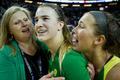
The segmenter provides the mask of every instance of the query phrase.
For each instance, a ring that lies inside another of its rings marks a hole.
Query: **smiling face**
[[[93,16],[91,14],[87,13],[83,15],[79,21],[77,26],[78,27],[74,28],[73,32],[73,36],[72,40],[74,48],[79,51],[85,52],[89,52],[93,50],[95,46],[94,42],[95,43],[96,36],[94,34],[94,29],[95,25],[93,24],[95,24],[95,20]]]
[[[41,40],[46,41],[52,39],[57,35],[59,31],[57,30],[60,28],[58,20],[58,16],[54,9],[53,9],[49,7],[39,7],[36,12],[35,19],[36,19],[35,28],[37,35],[37,37]]]
[[[16,40],[22,40],[30,37],[32,33],[31,34],[32,28],[32,22],[31,21],[24,12],[20,11],[18,11],[12,15],[10,20],[9,25],[10,34],[13,35]]]

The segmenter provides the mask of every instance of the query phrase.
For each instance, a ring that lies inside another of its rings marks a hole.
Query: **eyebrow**
[[[82,24],[85,24],[81,21],[79,21],[78,24],[79,26],[82,22]]]
[[[20,21],[22,20],[20,19],[15,19],[14,18],[13,23]],[[23,20],[25,19],[24,17]]]
[[[79,21],[79,22],[78,26],[79,25],[83,24],[81,25],[86,26],[83,21]]]
[[[43,15],[41,16],[40,17],[44,18],[45,17],[50,17],[47,15]],[[35,16],[34,18],[38,18],[39,16],[37,17]]]

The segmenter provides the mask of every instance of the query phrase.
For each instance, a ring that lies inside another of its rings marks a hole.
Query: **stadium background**
[[[36,10],[38,5],[45,3],[52,3],[56,5],[58,5],[62,8],[65,13],[65,14],[67,17],[69,28],[71,29],[78,24],[77,23],[77,22],[82,15],[86,12],[92,10],[100,10],[107,11],[113,14],[114,15],[120,20],[120,0],[0,0],[0,18],[1,20],[2,16],[6,9],[13,5],[19,5],[23,7],[27,8],[32,12],[32,16],[34,16]],[[33,21],[34,23],[34,18]]]

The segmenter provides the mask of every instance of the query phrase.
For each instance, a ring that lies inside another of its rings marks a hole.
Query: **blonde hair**
[[[30,20],[31,20],[30,12],[26,9],[18,6],[13,6],[9,8],[8,8],[4,14],[3,15],[1,20],[0,29],[0,46],[4,46],[2,45],[7,44],[11,46],[10,41],[11,36],[9,30],[9,22],[13,14],[19,11],[21,11],[25,13]],[[13,48],[13,47],[12,46],[12,48]]]
[[[68,28],[67,27],[67,22],[66,17],[63,11],[59,6],[49,3],[46,3],[39,6],[40,7],[49,7],[53,9],[54,9],[58,16],[58,20],[61,21],[65,22],[64,23],[64,26],[62,30],[63,35],[64,39],[64,40],[59,49],[59,56],[60,64],[61,65],[64,58],[65,53],[67,52],[69,48],[72,48],[71,39],[70,33]],[[60,66],[60,67],[61,67],[62,66]]]

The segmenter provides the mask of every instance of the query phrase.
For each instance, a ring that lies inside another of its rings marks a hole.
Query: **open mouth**
[[[22,30],[23,33],[28,32],[30,32],[30,29],[28,28]]]
[[[36,30],[37,34],[41,35],[40,34],[48,33],[47,32],[48,30],[44,28],[39,29],[41,28],[39,28]]]
[[[40,30],[36,32],[40,34],[42,33],[46,33],[48,31],[46,30]]]
[[[76,37],[75,32],[72,32],[72,44],[75,45],[79,42],[78,41]]]
[[[72,41],[73,45],[77,44],[78,42],[78,40],[73,38]]]

